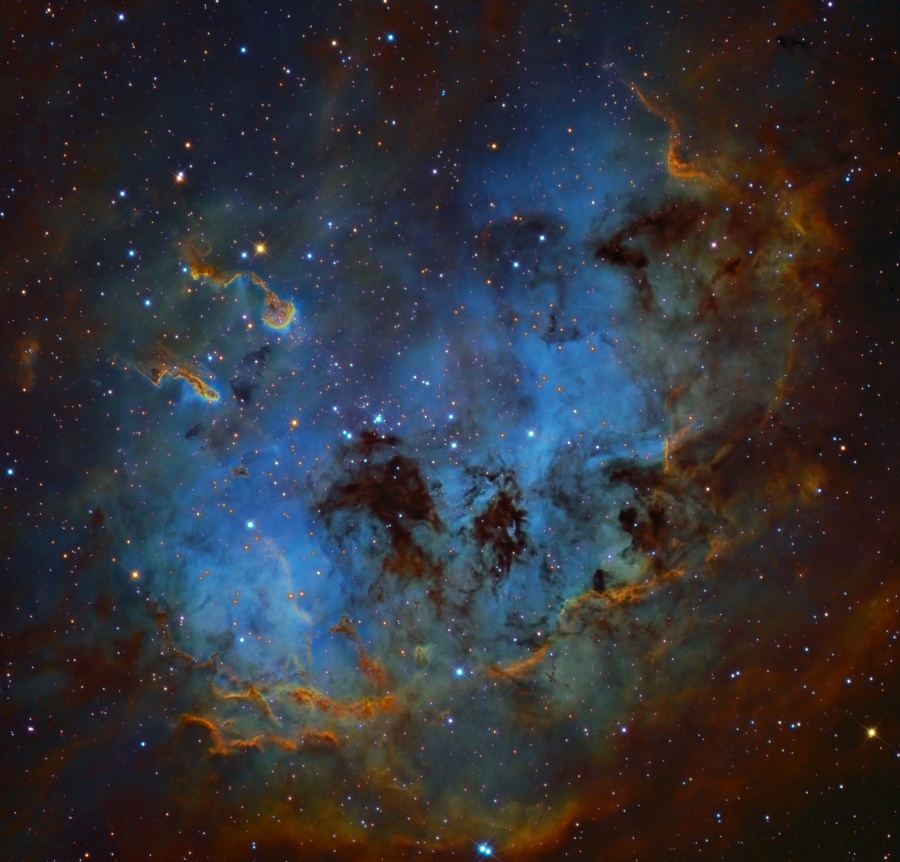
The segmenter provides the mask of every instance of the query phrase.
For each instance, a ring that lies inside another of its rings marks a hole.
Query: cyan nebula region
[[[896,322],[889,207],[891,123],[874,121],[890,97],[877,78],[887,50],[870,30],[877,16],[824,3],[619,9],[607,4],[392,4],[243,9],[228,4],[83,10],[22,8],[13,25],[32,43],[14,56],[21,100],[47,119],[44,128],[22,127],[13,150],[23,172],[4,202],[3,555],[3,761],[8,775],[4,859],[222,860],[847,858],[890,846],[900,728],[897,687],[895,376],[890,369]]]

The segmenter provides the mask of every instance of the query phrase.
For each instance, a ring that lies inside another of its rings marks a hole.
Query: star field
[[[9,860],[205,860],[894,859],[900,731],[897,511],[897,57],[891,4],[504,3],[362,2],[245,5],[217,2],[14,5],[4,24],[1,255],[4,279],[0,452],[2,759],[7,786],[1,848]]]

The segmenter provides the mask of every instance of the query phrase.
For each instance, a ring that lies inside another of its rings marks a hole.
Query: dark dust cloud
[[[900,724],[897,526],[897,15],[892,3],[798,2],[699,4],[508,2],[13,3],[4,8],[2,183],[3,342],[0,501],[4,860],[475,860],[889,859],[896,842]]]

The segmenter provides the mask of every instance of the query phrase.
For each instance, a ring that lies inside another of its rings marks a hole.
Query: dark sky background
[[[602,3],[598,2],[49,2],[3,3],[0,99],[2,354],[0,389],[0,757],[3,860],[476,860],[896,859],[900,741],[897,431],[898,15],[893,2]]]

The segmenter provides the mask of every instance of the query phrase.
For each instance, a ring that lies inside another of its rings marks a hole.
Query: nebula
[[[245,9],[17,10],[13,24],[32,46],[16,47],[7,129],[29,108],[45,121],[22,128],[6,207],[3,400],[3,717],[8,785],[2,855],[9,859],[607,859],[881,858],[891,847],[900,738],[897,662],[896,352],[894,118],[887,3],[858,11],[821,3],[708,8],[493,2]]]

